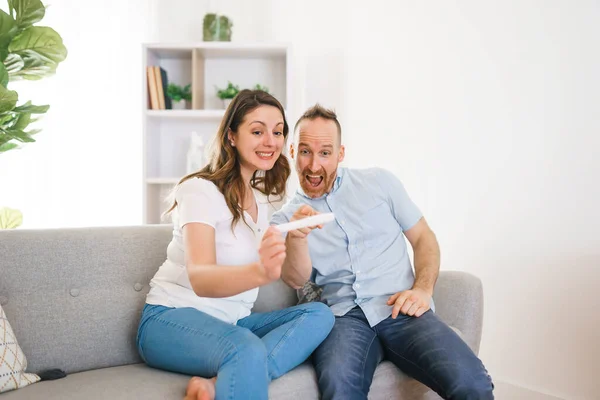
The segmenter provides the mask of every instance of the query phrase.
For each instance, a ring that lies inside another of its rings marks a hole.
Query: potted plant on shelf
[[[231,41],[231,37],[232,29],[233,24],[229,18],[223,15],[218,15],[214,13],[209,13],[204,16],[203,25],[203,41]]]
[[[253,89],[255,90],[259,90],[263,91],[267,93],[269,93],[269,88],[265,86],[261,86],[260,84],[256,84]]]
[[[169,83],[167,90],[167,95],[172,101],[173,105],[173,109],[191,109],[191,101],[192,97],[191,92],[191,83],[183,87],[173,83]]]
[[[6,152],[20,148],[23,144],[35,142],[34,137],[41,129],[29,129],[31,124],[37,120],[31,116],[45,113],[50,109],[48,105],[34,106],[30,101],[22,102],[16,91],[8,89],[9,83],[20,80],[36,81],[55,74],[58,66],[67,56],[67,50],[60,35],[56,31],[49,27],[34,25],[44,18],[46,9],[40,0],[30,0],[26,1],[8,0],[9,14],[0,9],[0,155]],[[22,224],[23,216],[20,211],[6,207],[0,207],[0,229],[11,229],[16,228]]]
[[[228,86],[224,89],[219,89],[217,86],[217,95],[223,102],[224,108],[227,108],[231,102],[234,97],[238,94],[240,90],[238,85],[234,85],[230,82],[228,82]]]

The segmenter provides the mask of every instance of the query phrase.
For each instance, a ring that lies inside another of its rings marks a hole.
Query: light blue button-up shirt
[[[310,257],[313,265],[313,281],[324,289],[321,297],[337,316],[344,315],[358,304],[373,327],[391,315],[392,307],[386,304],[390,295],[411,288],[414,283],[414,275],[403,232],[415,225],[423,217],[417,206],[412,202],[402,184],[391,172],[380,168],[360,169],[338,168],[337,177],[330,193],[312,200],[300,188],[286,205],[271,218],[274,225],[288,222],[296,210],[303,204],[307,204],[320,213],[331,212],[335,213],[335,221],[324,225],[322,229],[313,230],[308,237]]]

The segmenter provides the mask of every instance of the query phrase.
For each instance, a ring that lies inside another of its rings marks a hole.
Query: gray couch
[[[64,369],[69,375],[61,380],[40,382],[1,396],[3,400],[43,399],[182,399],[189,377],[150,368],[142,364],[135,347],[135,338],[138,322],[150,279],[164,260],[171,233],[169,226],[151,226],[77,229],[0,231],[0,300],[29,363],[28,372],[34,372],[54,368]],[[434,296],[438,314],[462,336],[476,353],[479,347],[482,321],[482,287],[478,278],[463,272],[441,272]],[[402,374],[390,363],[385,361],[377,368],[370,394],[371,399],[412,399],[439,398],[424,386]],[[272,383],[269,396],[274,399],[317,399],[318,392],[314,370],[308,361]],[[295,292],[280,282],[261,288],[255,311],[267,311],[295,304],[297,300]]]

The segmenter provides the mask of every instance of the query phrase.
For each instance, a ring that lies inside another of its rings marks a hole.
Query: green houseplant
[[[231,41],[231,36],[233,23],[229,18],[223,15],[219,15],[212,13],[208,13],[204,16],[203,23],[203,41]]]
[[[264,92],[269,93],[269,88],[265,86],[259,85],[261,84],[256,84],[253,89],[255,90],[259,90],[264,91]]]
[[[217,86],[217,95],[223,102],[224,108],[227,108],[232,100],[238,94],[240,90],[238,85],[233,85],[229,80],[227,87],[223,89],[219,89]]]
[[[232,99],[236,97],[240,90],[239,85],[233,85],[229,80],[227,87],[223,89],[216,87],[217,91],[217,97],[223,101],[224,108],[227,108]],[[259,85],[261,84],[257,84],[251,89],[256,90],[261,90],[269,94],[269,88],[265,86]]]
[[[9,83],[19,80],[38,80],[55,74],[57,67],[67,57],[67,51],[59,34],[49,27],[35,25],[45,17],[45,7],[40,0],[8,0],[8,13],[0,9],[0,154],[19,148],[22,144],[35,142],[34,135],[39,133],[40,129],[28,129],[30,124],[37,120],[31,116],[45,113],[49,110],[49,105],[34,105],[29,101],[22,102],[17,92],[9,89]],[[5,209],[0,209],[1,228],[15,228],[21,224],[22,216],[17,210]]]
[[[183,87],[173,83],[170,83],[167,88],[167,96],[172,99],[173,105],[173,109],[188,109],[192,107],[190,103],[192,99],[191,88],[191,83]]]

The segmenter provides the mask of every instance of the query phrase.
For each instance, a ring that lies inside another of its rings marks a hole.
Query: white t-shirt
[[[215,230],[216,265],[245,265],[259,260],[258,251],[261,239],[269,225],[268,206],[257,199],[258,216],[255,224],[249,214],[245,213],[245,218],[250,228],[240,219],[232,232],[231,227],[232,215],[221,192],[212,182],[197,178],[192,178],[179,185],[175,193],[177,207],[173,211],[173,238],[167,249],[167,259],[159,269],[149,284],[151,288],[146,299],[147,304],[161,305],[169,307],[192,307],[226,322],[234,324],[239,320],[249,315],[258,294],[258,287],[234,296],[225,298],[207,298],[197,296],[192,289],[185,264],[185,251],[182,230],[187,223],[198,222],[212,226]],[[201,242],[196,246],[202,246]]]

